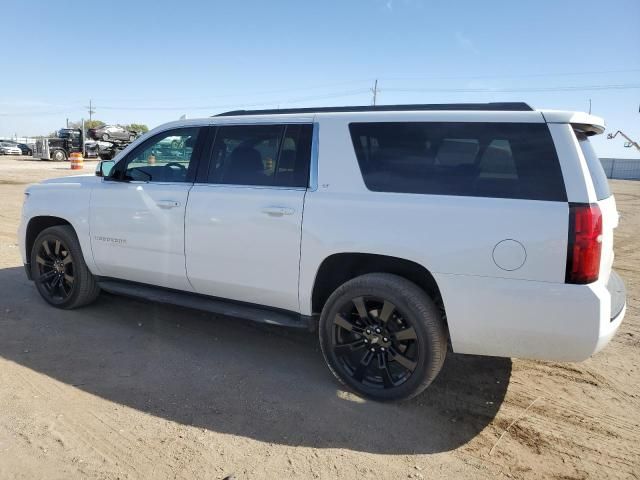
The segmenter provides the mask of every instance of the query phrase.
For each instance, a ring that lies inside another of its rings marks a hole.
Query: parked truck
[[[84,139],[83,130],[79,128],[64,128],[57,131],[55,137],[44,138],[40,138],[36,140],[34,155],[35,158],[39,158],[43,160],[63,161],[68,159],[71,153],[79,152],[84,154],[83,147]]]
[[[64,161],[69,159],[70,154],[76,152],[82,153],[85,158],[94,158],[98,157],[103,160],[108,160],[113,158],[119,152],[125,148],[131,143],[131,139],[121,140],[114,138],[108,141],[85,141],[85,136],[81,128],[64,128],[57,131],[55,137],[43,138],[36,139],[34,157],[44,160]]]

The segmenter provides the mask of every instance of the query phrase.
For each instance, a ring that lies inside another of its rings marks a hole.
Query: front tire
[[[102,140],[106,142],[110,140],[110,136],[106,133],[105,132],[102,136]]]
[[[421,393],[435,378],[443,365],[447,348],[447,336],[442,317],[436,305],[423,290],[413,283],[397,275],[374,273],[355,278],[340,286],[328,299],[322,311],[319,328],[320,345],[326,362],[333,374],[343,383],[364,397],[381,401],[405,400]]]
[[[73,228],[67,225],[60,225],[44,229],[36,238],[30,256],[32,277],[40,294],[49,304],[62,309],[74,309],[93,302],[99,296],[100,290],[95,278],[88,269],[84,260],[79,242]]]
[[[57,161],[65,161],[67,158],[66,152],[62,150],[54,150],[51,155],[52,160]]]

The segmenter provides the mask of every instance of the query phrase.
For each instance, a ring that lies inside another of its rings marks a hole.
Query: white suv
[[[624,285],[613,270],[613,231],[619,215],[600,164],[589,143],[589,136],[604,132],[602,119],[581,113],[534,110],[520,103],[327,108],[233,112],[206,119],[180,121],[158,127],[130,145],[113,161],[100,163],[95,176],[80,176],[49,180],[27,188],[19,235],[26,271],[45,300],[58,308],[75,308],[94,301],[101,289],[268,323],[317,329],[328,367],[343,382],[362,395],[379,400],[404,399],[420,393],[437,376],[449,347],[460,353],[570,361],[584,360],[605,346],[620,325],[626,309]]]

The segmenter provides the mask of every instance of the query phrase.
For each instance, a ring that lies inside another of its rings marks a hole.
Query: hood
[[[100,177],[98,177],[93,174],[81,174],[79,175],[75,175],[44,180],[39,184],[79,184],[84,185],[97,183],[100,181]]]

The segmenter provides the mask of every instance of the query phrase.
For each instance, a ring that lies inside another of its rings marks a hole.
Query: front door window
[[[120,179],[130,181],[157,182],[187,182],[189,177],[188,173],[193,169],[192,161],[194,150],[200,128],[182,128],[164,132],[157,135],[148,140],[138,147],[124,159],[124,165],[119,169]]]

